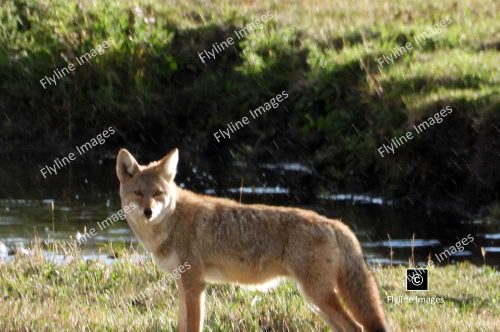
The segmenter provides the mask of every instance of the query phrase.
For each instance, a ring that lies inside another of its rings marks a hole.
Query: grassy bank
[[[84,261],[77,252],[64,264],[55,264],[47,261],[39,253],[32,257],[21,257],[12,262],[0,263],[0,331],[52,331],[56,330],[83,331],[173,331],[176,327],[177,299],[174,283],[161,283],[164,274],[159,272],[150,259],[142,262],[131,263],[131,257],[126,251],[120,255],[124,258],[109,265],[97,260]],[[377,268],[375,272],[389,319],[393,331],[494,331],[500,324],[500,290],[498,286],[499,273],[491,268],[461,264],[435,268],[430,271],[430,292],[415,294],[420,297],[442,297],[444,303],[408,303],[396,304],[387,301],[387,297],[410,296],[416,295],[405,291],[405,267],[391,267]],[[327,331],[326,327],[318,317],[310,311],[294,285],[288,282],[267,293],[247,290],[236,286],[210,286],[207,291],[206,331]],[[122,302],[131,303],[129,307],[123,306]],[[148,296],[137,297],[142,293]]]
[[[399,4],[388,1],[361,3],[351,0],[338,3],[320,0],[303,2],[267,1],[258,2],[238,1],[150,1],[4,0],[0,9],[0,112],[0,154],[4,159],[23,158],[31,161],[38,154],[60,157],[111,125],[119,132],[101,148],[85,156],[97,158],[124,145],[141,153],[143,157],[158,156],[174,145],[222,165],[235,159],[272,161],[299,160],[312,166],[322,178],[318,182],[339,191],[380,192],[387,196],[408,198],[412,202],[434,203],[439,200],[476,207],[498,199],[500,176],[496,169],[500,163],[500,93],[498,58],[500,22],[498,1],[443,1],[417,0]],[[280,109],[271,111],[234,135],[232,139],[217,143],[212,133],[237,120],[285,89],[290,96]],[[447,106],[454,110],[453,114],[382,159],[376,149],[392,138],[398,137]],[[266,13],[272,13],[272,18],[211,60],[201,63],[198,53],[228,38]],[[43,88],[39,81],[111,38],[114,45],[54,84]],[[439,34],[415,44],[415,38],[447,17],[451,22]],[[390,63],[379,66],[378,59],[409,43],[414,47]]]

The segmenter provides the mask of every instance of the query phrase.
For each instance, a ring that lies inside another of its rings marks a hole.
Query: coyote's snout
[[[295,208],[240,204],[232,200],[201,195],[177,187],[174,181],[178,160],[178,150],[174,150],[162,159],[145,166],[140,165],[127,150],[123,149],[118,153],[116,169],[119,180],[122,206],[133,204],[137,207],[127,214],[128,223],[145,248],[150,251],[161,269],[170,272],[184,262],[189,262],[191,268],[183,273],[177,284],[180,300],[178,327],[180,331],[199,332],[202,328],[205,284],[215,282],[230,282],[242,284],[258,285],[280,277],[295,279],[303,295],[318,309],[320,314],[331,327],[339,331],[362,331],[379,332],[387,330],[385,317],[374,278],[365,263],[359,243],[348,227],[339,221],[329,219],[311,211]],[[340,304],[339,297],[343,299],[347,310]]]

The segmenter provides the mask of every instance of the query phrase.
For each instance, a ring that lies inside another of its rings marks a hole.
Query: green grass
[[[63,265],[50,262],[41,256],[40,250],[36,248],[34,257],[19,257],[14,262],[0,263],[0,331],[34,331],[175,331],[177,322],[177,297],[175,287],[172,281],[163,289],[158,281],[166,275],[157,269],[150,259],[132,264],[129,251],[122,251],[120,260],[108,265],[98,260],[84,261],[79,252],[74,252]],[[460,264],[430,269],[430,290],[425,293],[411,293],[405,291],[405,267],[377,267],[375,271],[392,331],[493,331],[500,326],[500,290],[498,286],[499,272],[489,267],[479,267],[468,264]],[[209,286],[206,293],[205,331],[326,331],[327,327],[316,314],[310,311],[294,284],[287,282],[268,292],[253,291],[237,286],[225,285]],[[414,296],[443,297],[444,303],[435,304],[413,303],[394,304],[387,301],[387,296]],[[130,307],[122,306],[122,302],[132,299],[148,288],[152,289],[147,297],[133,301]]]
[[[101,149],[113,152],[121,145],[156,156],[164,146],[176,146],[204,156],[216,155],[226,162],[236,159],[263,160],[303,160],[312,165],[330,183],[325,187],[348,191],[377,192],[394,197],[411,197],[412,202],[452,201],[461,207],[466,202],[475,208],[498,199],[500,130],[500,70],[497,64],[500,44],[500,3],[494,0],[464,1],[415,0],[398,3],[391,1],[292,1],[152,1],[4,0],[0,9],[0,91],[5,116],[0,117],[0,155],[21,158],[28,153],[31,160],[38,152],[60,154],[113,124],[120,134]],[[237,133],[231,141],[217,144],[211,134],[284,90],[290,94],[285,111],[273,112]],[[409,143],[395,155],[382,158],[377,154],[377,147],[448,105],[455,110],[453,117]],[[38,81],[108,38],[112,38],[116,45],[53,86],[43,89]],[[204,65],[196,53],[232,36],[233,32],[269,12],[274,15],[264,26]],[[447,17],[453,21],[440,34],[426,40],[390,65],[378,68],[377,59]]]

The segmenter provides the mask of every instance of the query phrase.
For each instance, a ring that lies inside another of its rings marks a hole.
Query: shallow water
[[[368,261],[374,264],[407,264],[411,256],[422,265],[430,254],[435,263],[447,263],[466,260],[479,264],[485,263],[496,267],[500,266],[500,222],[485,222],[481,220],[468,220],[453,214],[398,207],[390,201],[368,195],[347,193],[325,193],[314,199],[310,197],[305,204],[299,198],[308,195],[303,192],[297,192],[297,186],[286,186],[290,178],[295,178],[299,174],[311,174],[311,169],[297,163],[285,164],[264,164],[257,167],[239,164],[231,165],[228,177],[211,175],[192,166],[188,174],[180,174],[178,182],[182,187],[195,188],[197,192],[241,199],[245,203],[265,203],[275,205],[296,206],[314,210],[328,217],[340,219],[351,227],[361,242]],[[137,241],[125,221],[120,221],[101,231],[97,226],[97,222],[101,222],[119,210],[118,184],[114,174],[114,165],[104,162],[98,167],[63,170],[60,175],[47,179],[36,177],[24,178],[15,174],[20,168],[13,168],[13,175],[4,169],[0,175],[0,180],[4,185],[0,195],[0,239],[9,249],[19,246],[26,246],[36,237],[49,243],[55,240],[69,241],[93,227],[97,230],[97,235],[85,242],[82,249],[87,257],[107,257],[106,243],[110,242],[136,245]],[[465,238],[469,233],[475,240],[441,262],[434,256]],[[481,248],[486,255],[483,259]]]

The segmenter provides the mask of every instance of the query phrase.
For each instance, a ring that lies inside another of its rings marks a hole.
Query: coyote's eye
[[[154,195],[156,197],[163,195],[163,191],[159,190],[155,192]]]
[[[144,196],[143,195],[141,191],[134,191],[134,194],[140,197]]]

